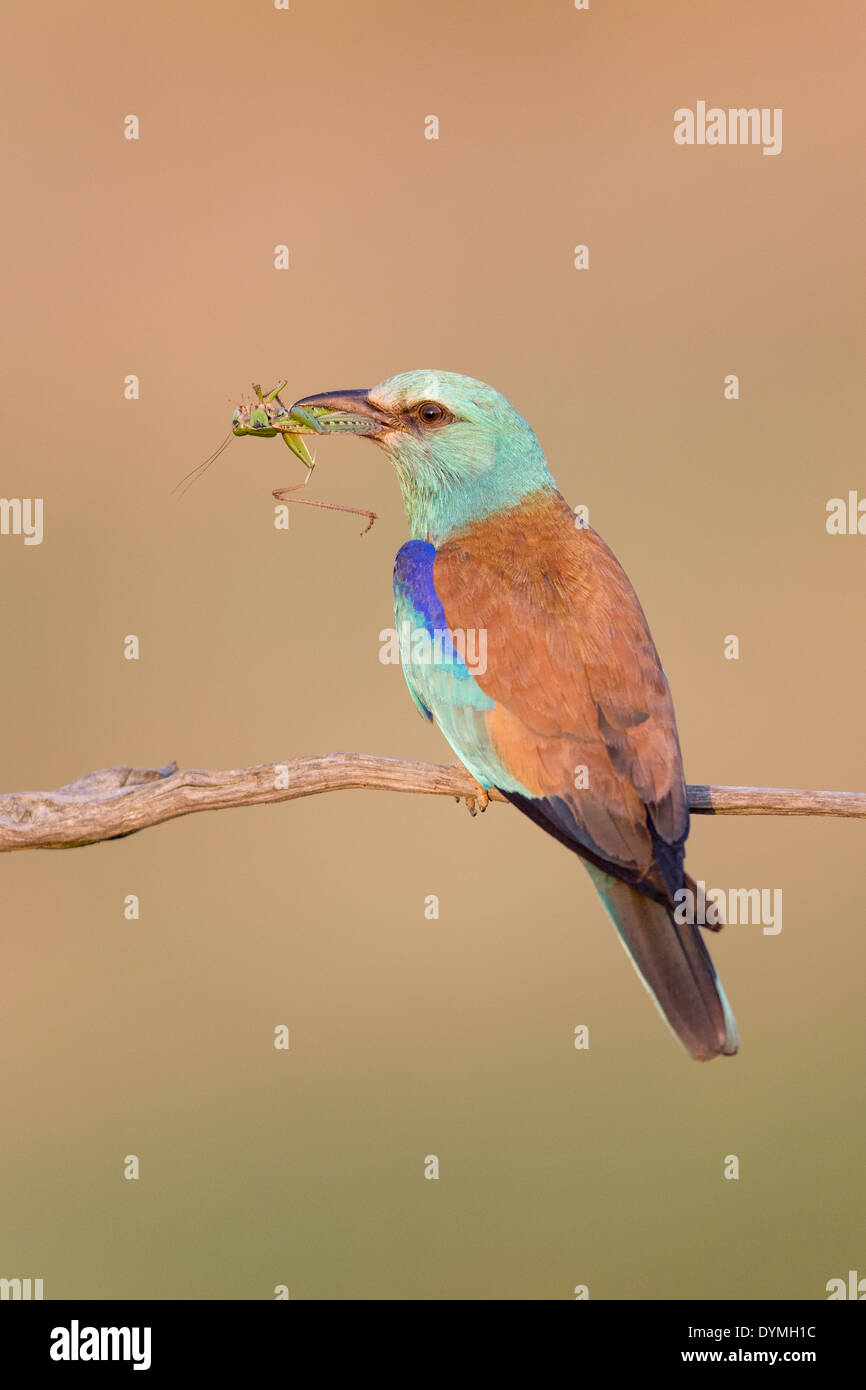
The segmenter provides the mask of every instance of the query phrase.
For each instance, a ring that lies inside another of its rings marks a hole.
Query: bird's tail
[[[696,1059],[707,1060],[719,1055],[733,1055],[739,1047],[736,1023],[698,926],[676,923],[668,908],[584,861],[589,873],[631,959],[663,1017],[684,1048]]]

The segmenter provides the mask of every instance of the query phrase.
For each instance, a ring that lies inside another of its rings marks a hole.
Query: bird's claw
[[[471,774],[467,774],[472,782],[475,789],[471,794],[455,797],[456,803],[463,801],[472,817],[476,816],[479,811],[483,813],[489,804],[490,800],[488,792]],[[467,771],[462,764],[453,764],[463,772]]]

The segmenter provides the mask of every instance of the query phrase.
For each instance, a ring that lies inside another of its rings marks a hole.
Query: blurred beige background
[[[169,489],[219,442],[248,383],[288,378],[290,398],[427,365],[476,375],[502,389],[535,426],[562,489],[613,546],[639,591],[672,684],[689,780],[866,790],[862,716],[866,655],[862,607],[866,538],[826,535],[826,499],[863,490],[862,6],[843,3],[545,5],[295,1],[287,13],[262,3],[30,6],[14,0],[6,16],[2,495],[45,497],[44,544],[2,536],[4,790],[54,786],[112,762],[226,767],[339,748],[448,762],[448,747],[416,714],[398,670],[378,663],[378,631],[391,624],[391,558],[406,535],[396,482],[379,453],[360,439],[323,441],[312,496],[379,510],[380,522],[361,542],[356,519],[297,507],[288,534],[273,530],[271,490],[302,473],[278,442],[237,441],[180,503]],[[862,996],[864,826],[853,821],[696,819],[687,863],[711,885],[783,888],[783,933],[731,926],[712,946],[743,1034],[739,1058],[699,1067],[681,1054],[638,984],[578,862],[507,807],[473,821],[450,801],[355,793],[181,820],[114,844],[3,859],[1,1276],[43,1277],[46,1297],[270,1298],[285,1283],[293,1298],[560,1299],[587,1283],[592,1298],[823,1298],[826,1280],[864,1266]],[[784,152],[674,146],[673,111],[697,102],[784,108]],[[122,1180],[125,1154],[140,1156],[140,1182]],[[576,243],[590,245],[590,271],[571,268]],[[123,660],[125,634],[140,636],[141,661]],[[272,1049],[277,1023],[291,1027],[290,1052]],[[122,399],[126,374],[140,375],[141,400]],[[740,1156],[740,1181],[722,1180],[726,1154]],[[726,634],[740,636],[741,660],[722,659]],[[573,1050],[576,1024],[590,1025],[590,1051]],[[128,893],[141,895],[141,920],[123,919]],[[276,244],[290,246],[291,269],[273,270]],[[741,379],[739,403],[721,395],[729,372]],[[140,117],[140,141],[123,139],[125,115]],[[423,917],[428,893],[440,895],[440,921]],[[422,1177],[429,1153],[440,1158],[439,1182]],[[440,140],[424,140],[426,115],[439,116]]]

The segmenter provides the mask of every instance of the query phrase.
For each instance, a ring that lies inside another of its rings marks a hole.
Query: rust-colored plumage
[[[667,869],[667,859],[679,857],[688,826],[687,798],[670,691],[635,592],[609,548],[594,531],[576,525],[574,515],[557,491],[546,490],[453,536],[436,550],[433,580],[450,627],[486,629],[487,671],[474,679],[497,704],[484,716],[492,743],[511,773],[538,799],[555,798],[569,808],[588,858],[667,903],[680,884]],[[546,815],[553,833],[567,828],[562,806]],[[653,832],[673,852],[659,863]]]

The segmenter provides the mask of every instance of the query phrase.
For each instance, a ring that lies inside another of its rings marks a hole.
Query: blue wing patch
[[[394,574],[395,604],[398,591],[410,600],[419,621],[424,623],[431,634],[437,628],[447,628],[447,623],[444,611],[433,582],[433,567],[436,551],[431,543],[418,540],[410,540],[403,545],[395,557]]]
[[[432,634],[436,625],[445,626],[444,611],[433,584],[432,571],[436,548],[430,543],[414,540],[403,544],[395,559],[393,581],[395,614],[402,667],[409,690],[415,704],[426,719],[433,721],[433,714],[424,702],[417,685],[411,677],[404,655],[405,644],[401,639],[401,632],[405,623],[412,629],[423,628]]]

